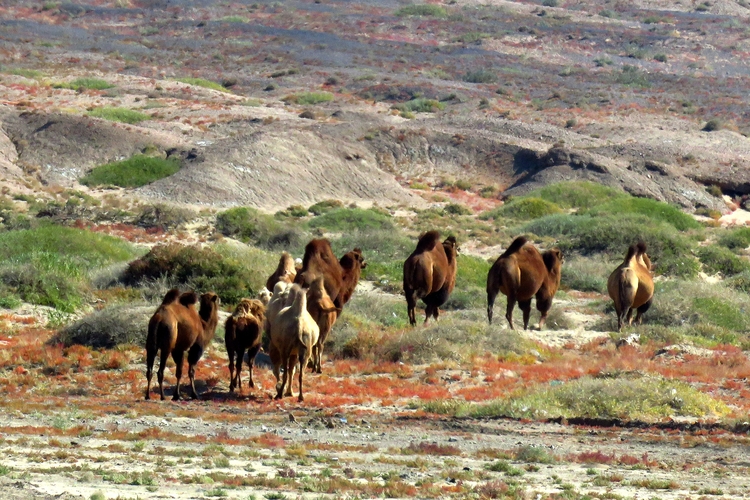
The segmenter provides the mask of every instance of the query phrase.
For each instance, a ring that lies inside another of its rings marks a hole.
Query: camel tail
[[[628,262],[634,257],[638,254],[639,250],[638,245],[633,245],[629,246],[624,262]],[[645,244],[643,244],[643,245],[645,249]]]
[[[422,265],[415,265],[412,271],[410,279],[410,284],[416,298],[422,298],[429,293],[432,288],[432,276],[427,273]]]
[[[158,349],[158,331],[160,322],[155,320],[153,317],[149,322],[147,332],[146,347],[147,353],[155,353]]]
[[[624,318],[631,307],[633,303],[635,292],[636,290],[631,287],[628,279],[627,278],[629,273],[627,271],[620,277],[619,284],[619,308],[621,317]]]

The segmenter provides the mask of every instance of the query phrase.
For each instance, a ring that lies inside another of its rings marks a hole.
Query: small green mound
[[[136,124],[151,119],[151,116],[147,114],[125,108],[113,107],[97,107],[88,112],[88,116],[129,124]]]
[[[394,105],[392,108],[404,112],[436,113],[435,112],[445,109],[445,104],[433,99],[421,98],[416,98],[406,102]]]
[[[294,94],[284,97],[282,100],[288,103],[292,103],[300,105],[314,105],[332,101],[334,97],[333,94],[326,92],[303,92],[298,94]]]
[[[587,181],[565,181],[546,186],[533,191],[527,196],[540,198],[556,204],[560,207],[566,209],[572,208],[585,209],[611,201],[615,199],[628,197],[628,195],[620,190],[603,185]]]
[[[443,7],[432,4],[414,4],[402,7],[395,12],[395,15],[401,17],[410,17],[414,16],[425,17],[432,17],[443,18],[447,17],[447,10]]]
[[[158,279],[165,279],[171,284],[194,289],[200,293],[212,291],[218,294],[225,304],[235,304],[244,297],[254,297],[259,289],[264,285],[267,278],[273,271],[278,261],[278,256],[250,247],[226,245],[216,245],[212,247],[186,246],[177,244],[157,245],[143,257],[130,263],[122,278],[124,283],[131,286],[141,286]]]
[[[181,168],[177,161],[142,155],[136,155],[126,160],[106,164],[94,168],[87,175],[80,179],[81,184],[90,186],[113,185],[128,188],[139,187],[174,174]]]
[[[70,82],[60,83],[53,84],[53,88],[60,88],[76,90],[76,91],[85,89],[104,90],[114,87],[115,86],[104,80],[95,78],[78,78]]]
[[[719,245],[726,247],[732,250],[739,250],[747,248],[750,244],[750,227],[743,227],[734,229],[727,232],[720,237],[718,241]]]
[[[586,377],[580,379],[535,389],[519,396],[474,406],[468,413],[476,417],[502,417],[539,419],[560,417],[615,418],[630,420],[650,420],[680,416],[705,417],[728,414],[730,410],[726,405],[682,382],[657,378],[633,378],[599,379]]]
[[[733,276],[745,272],[750,271],[750,262],[743,258],[739,257],[727,248],[715,246],[707,246],[699,247],[696,253],[703,266],[705,272],[711,274],[720,273],[726,277]]]
[[[338,208],[327,212],[310,220],[307,225],[311,228],[318,228],[333,231],[363,231],[388,229],[392,229],[393,225],[390,215],[375,209],[345,208]]]
[[[628,213],[645,215],[653,219],[663,221],[673,226],[680,231],[684,231],[690,229],[697,229],[703,227],[693,217],[685,213],[678,208],[668,204],[647,198],[623,197],[618,199],[593,207],[585,212],[593,216],[604,215],[615,215]]]
[[[562,213],[562,209],[554,203],[537,197],[524,197],[512,200],[504,205],[484,213],[480,215],[480,219],[485,220],[491,219],[510,218],[520,220],[532,220],[549,215]]]
[[[324,200],[314,204],[308,208],[309,212],[315,215],[321,215],[331,210],[344,207],[343,202],[333,199]]]
[[[156,309],[154,305],[144,304],[122,304],[104,308],[84,317],[77,321],[61,329],[55,337],[55,342],[61,343],[67,347],[74,345],[84,345],[97,349],[112,349],[121,345],[132,345],[142,347],[146,340],[146,325]]]
[[[46,225],[34,229],[9,231],[0,234],[0,295],[9,303],[19,299],[35,304],[50,306],[64,312],[73,312],[82,305],[90,290],[89,274],[93,271],[114,263],[127,261],[135,255],[134,247],[120,239],[88,231],[58,226]]]
[[[174,80],[176,81],[191,85],[196,86],[227,93],[231,93],[227,88],[216,82],[200,78],[178,78]]]
[[[292,252],[300,250],[304,245],[308,235],[302,230],[279,220],[270,215],[261,212],[251,207],[236,207],[217,214],[216,229],[223,235],[235,238],[245,243],[251,243],[270,250],[279,249],[287,250]]]

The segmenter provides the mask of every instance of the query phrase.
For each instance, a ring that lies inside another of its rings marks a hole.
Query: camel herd
[[[298,401],[303,401],[303,375],[309,363],[314,373],[322,373],[321,362],[324,345],[334,324],[353,294],[366,263],[359,248],[352,249],[337,260],[327,239],[313,239],[307,244],[301,265],[297,267],[290,253],[283,252],[276,270],[269,278],[258,299],[242,299],[225,323],[225,343],[229,360],[230,391],[242,390],[241,377],[244,354],[248,351],[249,387],[254,388],[252,372],[255,357],[261,349],[263,335],[267,336],[268,353],[276,380],[276,399],[292,395],[292,382],[296,371],[299,385]],[[219,297],[213,293],[201,294],[171,289],[149,321],[146,345],[147,359],[147,380],[146,399],[150,399],[151,381],[156,354],[160,350],[160,365],[157,373],[160,396],[164,400],[163,377],[167,358],[171,355],[176,365],[177,384],[172,398],[180,399],[180,383],[184,353],[188,352],[188,371],[191,387],[191,397],[197,398],[194,382],[195,367],[206,346],[213,338],[218,323]],[[516,238],[492,266],[487,277],[487,321],[492,322],[494,302],[499,291],[507,297],[506,319],[513,330],[512,315],[516,302],[523,313],[524,330],[528,328],[532,299],[536,297],[536,306],[541,314],[539,329],[543,327],[560,283],[564,256],[557,247],[541,253],[523,236]],[[415,250],[403,263],[403,283],[410,325],[416,325],[415,311],[418,298],[425,302],[425,324],[432,317],[438,319],[440,306],[444,305],[455,287],[459,246],[452,235],[442,241],[438,231],[429,231],[420,237]],[[608,277],[608,292],[615,305],[619,331],[625,322],[631,325],[633,308],[637,311],[635,321],[639,324],[652,303],[654,287],[650,261],[643,242],[630,246],[623,262]]]

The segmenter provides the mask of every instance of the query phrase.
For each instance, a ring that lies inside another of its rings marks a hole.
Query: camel
[[[170,353],[176,365],[175,375],[177,380],[173,400],[180,400],[180,382],[182,374],[184,352],[188,350],[188,372],[191,388],[191,397],[196,400],[197,394],[195,387],[195,366],[201,357],[206,346],[213,338],[218,321],[219,297],[213,293],[205,293],[199,297],[195,292],[180,293],[178,289],[171,289],[166,295],[149,322],[146,345],[147,357],[147,386],[145,399],[149,400],[154,361],[158,351],[160,354],[160,363],[157,375],[161,400],[165,400],[163,388],[164,369]],[[201,302],[198,312],[193,306],[197,302]]]
[[[307,310],[307,293],[298,285],[293,285],[289,290],[289,299],[292,303],[278,312],[270,324],[272,352],[276,354],[271,356],[274,365],[274,374],[278,377],[280,365],[284,367],[284,373],[280,384],[277,384],[277,392],[276,399],[282,399],[287,382],[291,390],[293,372],[299,359],[299,391],[298,402],[304,401],[303,390],[303,382],[304,368],[309,362],[319,337],[319,328]]]
[[[268,279],[266,283],[266,289],[270,291],[273,290],[277,282],[282,281],[289,283],[293,283],[295,279],[297,272],[295,265],[295,261],[288,252],[282,252],[277,268],[274,272]]]
[[[499,291],[507,296],[506,318],[511,329],[515,329],[512,318],[516,301],[523,313],[524,329],[528,329],[532,298],[536,297],[536,306],[541,314],[539,325],[540,329],[544,326],[553,298],[559,287],[561,276],[561,269],[564,259],[561,251],[555,247],[541,254],[525,237],[521,236],[514,240],[508,248],[496,261],[488,273],[487,282],[487,306],[488,322],[492,324],[494,302]]]
[[[342,271],[342,285],[339,294],[339,302],[335,307],[342,308],[350,300],[355,290],[359,280],[362,269],[365,269],[367,265],[362,255],[362,251],[358,248],[354,248],[353,250],[345,254],[339,261]]]
[[[280,380],[281,355],[277,348],[271,341],[271,325],[275,322],[279,312],[284,308],[291,305],[294,297],[290,295],[292,284],[280,280],[274,287],[272,296],[266,308],[266,314],[264,327],[265,337],[265,348],[267,348],[269,356],[273,365],[273,373],[278,383]],[[289,384],[286,389],[284,396],[292,396],[291,389],[291,384]]]
[[[623,323],[627,321],[628,325],[632,325],[632,310],[636,309],[637,313],[635,318],[636,324],[641,324],[643,315],[651,306],[654,290],[654,285],[651,273],[651,263],[646,253],[646,245],[642,242],[629,246],[625,259],[612,273],[609,277],[607,286],[609,294],[614,303],[618,321],[618,331],[622,330]]]
[[[306,245],[302,266],[296,276],[294,283],[308,288],[316,278],[323,276],[326,291],[336,307],[341,310],[351,297],[359,279],[360,273],[366,266],[361,250],[356,248],[343,256],[339,261],[335,256],[327,239],[313,239]]]
[[[403,285],[406,298],[409,319],[412,326],[416,325],[415,313],[417,300],[422,299],[426,306],[425,313],[425,325],[431,316],[437,320],[439,316],[439,307],[446,302],[455,285],[458,247],[455,237],[451,236],[441,243],[439,232],[433,230],[426,233],[419,239],[415,250],[406,260],[403,267],[404,277]]]
[[[237,306],[233,314],[225,322],[225,345],[227,350],[230,376],[230,384],[229,391],[233,392],[236,386],[242,392],[241,379],[242,364],[245,351],[248,350],[249,387],[254,389],[253,370],[254,360],[261,347],[262,332],[265,321],[265,305],[260,300],[243,298]],[[235,373],[235,358],[237,368]]]
[[[324,283],[324,278],[321,276],[315,280],[307,291],[308,311],[319,328],[319,338],[313,349],[313,372],[322,374],[321,361],[324,344],[337,318],[340,311],[337,309],[325,290]]]

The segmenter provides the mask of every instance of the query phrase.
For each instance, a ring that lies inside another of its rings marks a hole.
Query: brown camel
[[[403,286],[406,297],[408,314],[411,326],[416,325],[415,313],[417,300],[422,299],[426,306],[425,313],[425,325],[431,316],[437,320],[439,316],[439,307],[446,302],[455,285],[458,248],[455,237],[451,236],[441,243],[439,231],[429,231],[419,239],[416,249],[406,260],[403,267],[404,277]]]
[[[150,389],[155,358],[160,350],[160,363],[157,375],[161,400],[164,400],[163,379],[167,359],[171,353],[176,366],[175,373],[177,381],[173,399],[177,401],[180,397],[180,381],[182,374],[184,352],[188,350],[188,372],[191,388],[191,398],[198,398],[195,386],[195,366],[201,357],[206,346],[213,338],[218,321],[219,297],[213,293],[206,293],[200,296],[193,292],[180,293],[178,289],[171,289],[165,296],[162,303],[149,321],[146,346],[147,356],[147,386],[145,398],[150,400]],[[200,300],[200,306],[198,311],[192,306]]]
[[[272,292],[277,282],[282,281],[289,283],[293,283],[297,273],[293,257],[287,252],[283,252],[281,256],[277,267],[273,274],[268,278],[266,285],[266,289]]]
[[[318,373],[322,373],[321,360],[325,342],[338,316],[339,312],[325,290],[324,283],[324,278],[321,276],[314,281],[307,292],[307,307],[308,311],[319,328],[319,338],[313,349],[313,372]]]
[[[624,322],[627,321],[628,325],[632,324],[632,310],[636,309],[637,313],[635,320],[637,324],[641,323],[643,314],[650,308],[653,299],[654,285],[651,273],[651,263],[646,253],[646,245],[642,242],[630,246],[623,262],[613,271],[608,280],[608,292],[614,303],[618,321],[618,331],[621,331]]]
[[[351,297],[358,282],[361,270],[366,267],[361,250],[357,248],[346,254],[339,260],[335,256],[327,239],[313,239],[306,246],[302,265],[293,282],[309,289],[314,280],[322,276],[324,280],[325,289],[336,308],[341,309]]]
[[[225,322],[225,345],[227,350],[230,376],[230,393],[237,387],[241,393],[241,376],[242,366],[245,350],[248,350],[249,387],[254,389],[253,370],[254,360],[261,347],[262,332],[265,321],[265,306],[260,300],[243,298],[237,306],[233,314]],[[235,359],[236,361],[236,375],[235,372]]]
[[[506,318],[509,322],[510,328],[514,329],[512,317],[516,301],[523,313],[524,329],[528,329],[532,298],[536,297],[536,306],[541,314],[539,329],[543,327],[561,279],[561,268],[564,260],[561,250],[554,248],[541,254],[524,236],[515,239],[508,248],[496,261],[488,273],[487,282],[487,307],[488,321],[492,322],[494,302],[499,291],[507,296]]]

